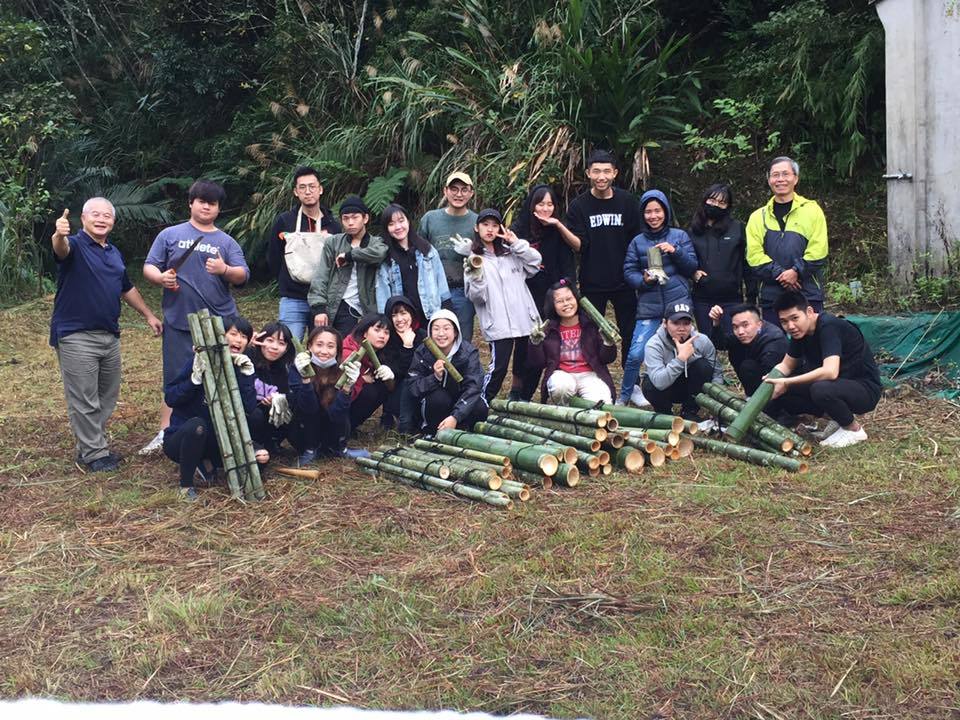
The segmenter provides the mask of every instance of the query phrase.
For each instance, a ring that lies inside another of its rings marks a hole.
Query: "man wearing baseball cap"
[[[477,214],[468,208],[474,194],[473,181],[467,173],[458,170],[447,177],[443,192],[446,203],[444,207],[429,211],[421,218],[418,234],[437,248],[444,270],[451,295],[451,304],[456,315],[464,338],[470,341],[473,337],[475,310],[471,302],[467,299],[464,291],[463,258],[469,251],[469,243],[472,239],[477,220]],[[458,235],[468,241],[464,248],[455,247],[453,238]]]
[[[709,381],[722,382],[722,372],[715,348],[708,336],[698,332],[694,326],[692,308],[686,303],[670,304],[665,311],[663,324],[647,342],[644,357],[646,373],[642,381],[643,395],[649,400],[656,412],[672,414],[673,403],[681,403],[681,414],[685,419],[696,420],[699,409],[694,398],[700,392],[704,383]]]

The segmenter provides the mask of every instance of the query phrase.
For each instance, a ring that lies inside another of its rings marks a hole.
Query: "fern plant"
[[[397,168],[391,168],[388,172],[373,179],[368,186],[364,198],[364,202],[370,210],[372,215],[377,216],[391,203],[395,200],[409,175],[409,170]]]

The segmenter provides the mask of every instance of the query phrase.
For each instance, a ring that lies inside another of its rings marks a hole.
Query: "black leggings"
[[[672,405],[676,402],[681,403],[683,416],[694,416],[698,411],[698,406],[694,398],[702,390],[704,383],[710,381],[713,376],[713,366],[703,358],[699,358],[687,364],[686,373],[679,376],[672,385],[662,390],[656,388],[645,375],[642,384],[642,389],[644,396],[651,404],[657,413],[672,414]]]
[[[625,363],[632,340],[636,322],[637,308],[637,299],[635,290],[627,289],[611,292],[586,292],[584,296],[594,305],[601,315],[605,316],[608,301],[613,304],[617,327],[622,340],[621,347],[621,367]]]
[[[443,420],[450,416],[459,396],[451,395],[444,387],[438,387],[421,399],[420,411],[422,415],[424,432],[430,435],[436,433],[438,426]],[[472,430],[473,424],[486,419],[487,413],[487,406],[481,400],[474,404],[473,412],[459,424],[457,429],[464,430]]]
[[[528,369],[526,360],[528,343],[528,337],[499,339],[490,342],[491,354],[491,362],[484,380],[483,393],[488,405],[491,400],[496,397],[502,385],[509,366],[511,353],[513,357],[513,374],[515,379],[519,379],[520,385],[519,391],[522,398],[528,400],[533,396],[539,377],[539,372],[535,375]]]
[[[351,432],[355,430],[379,408],[383,405],[389,394],[389,390],[384,382],[377,381],[373,383],[364,384],[359,394],[351,400],[350,413]]]
[[[180,465],[180,487],[193,487],[196,469],[204,459],[210,459],[216,467],[221,464],[221,458],[215,434],[208,421],[198,416],[188,420],[173,433],[164,432],[163,450],[167,457]]]
[[[854,415],[872,411],[879,401],[882,391],[880,387],[856,380],[842,378],[830,381],[819,381],[806,385],[789,386],[786,393],[767,405],[766,412],[774,416],[785,412],[793,415],[808,414],[819,417],[825,414],[844,428],[854,422]]]

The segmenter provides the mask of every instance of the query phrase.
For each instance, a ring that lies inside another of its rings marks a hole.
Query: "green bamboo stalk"
[[[603,443],[611,433],[605,428],[601,428],[594,425],[586,425],[581,423],[552,420],[541,418],[535,418],[517,413],[510,413],[498,411],[499,416],[521,422],[533,422],[539,426],[598,441]]]
[[[492,466],[483,467],[471,465],[452,457],[432,455],[410,448],[395,448],[390,452],[394,455],[409,459],[420,464],[422,471],[447,479],[457,480],[488,489],[493,490],[498,490],[504,481]],[[446,476],[434,470],[442,465],[446,471]]]
[[[576,487],[580,481],[580,473],[576,465],[565,463],[561,463],[556,473],[553,477],[554,481],[561,485],[571,488]]]
[[[495,399],[490,402],[490,407],[495,410],[512,414],[522,414],[530,417],[571,422],[589,423],[595,426],[611,429],[609,422],[611,414],[591,409],[581,410],[574,407],[563,407],[530,402],[514,401]]]
[[[632,473],[637,474],[642,473],[645,463],[645,457],[643,452],[631,447],[624,447],[617,451],[613,458],[614,462],[617,467],[623,468]]]
[[[456,445],[471,449],[505,455],[511,459],[513,467],[535,473],[552,476],[556,473],[560,463],[550,450],[535,444],[523,444],[479,435],[465,431],[455,430],[439,430],[435,436],[440,443]]]
[[[249,428],[249,424],[237,381],[236,372],[229,348],[226,343],[224,325],[221,316],[210,316],[214,332],[221,349],[221,356],[225,369],[223,376],[225,377],[230,400],[233,407],[242,446],[242,456],[246,464],[248,474],[253,484],[253,491],[255,499],[264,499],[266,496],[259,465],[256,460],[255,451]]]
[[[645,453],[647,459],[647,463],[652,467],[660,467],[666,462],[666,455],[663,449],[653,440],[624,436],[624,446],[620,449],[627,448],[633,448],[641,451]],[[613,452],[618,451],[614,448]]]
[[[517,499],[523,502],[528,501],[531,495],[530,488],[526,485],[519,483],[509,482],[511,483],[504,482],[500,489],[501,492],[503,492],[513,499]]]
[[[390,465],[370,458],[357,458],[356,463],[364,467],[369,468],[389,477],[398,477],[407,479],[416,483],[448,491],[460,496],[484,502],[488,504],[500,507],[511,508],[513,504],[511,499],[505,494],[498,491],[485,490],[468,485],[443,479],[394,465]]]
[[[581,297],[578,302],[580,308],[582,308],[587,315],[598,328],[601,334],[613,345],[618,345],[622,343],[622,339],[618,331],[598,310],[586,297]]]
[[[553,482],[552,478],[541,473],[534,473],[521,470],[514,470],[514,477],[516,482],[520,482],[528,486],[548,490],[552,488]]]
[[[813,445],[806,439],[792,430],[784,426],[765,413],[761,412],[757,416],[754,424],[760,424],[793,441],[795,446],[803,455],[808,456],[812,453]],[[704,384],[703,391],[715,399],[739,412],[743,410],[746,400],[735,395],[718,384],[710,382]]]
[[[544,427],[528,422],[519,421],[492,413],[486,418],[488,422],[523,431],[590,453],[596,453],[602,444],[595,439],[591,440],[582,436]]]
[[[376,450],[371,452],[371,458],[402,467],[406,469],[414,470],[438,477],[445,480],[450,478],[451,474],[450,468],[440,461],[432,463],[404,456],[391,450],[385,451]]]
[[[294,345],[295,351],[298,354],[304,352],[304,347],[300,339],[299,339],[292,335],[292,340]],[[311,378],[315,376],[315,372],[312,362],[303,370],[302,376],[306,378]]]
[[[800,459],[788,457],[775,453],[699,436],[689,438],[694,445],[736,459],[763,466],[779,467],[794,472],[807,473],[808,467],[806,462]]]
[[[756,390],[726,429],[726,434],[735,441],[739,442],[744,438],[759,414],[771,399],[774,391],[774,384],[762,382]],[[783,374],[775,368],[767,374],[767,378],[782,378]],[[791,440],[790,446],[794,445]]]
[[[652,429],[645,430],[643,434],[649,439],[665,442],[670,445],[675,446],[679,444],[681,438],[680,434],[671,430],[663,429]],[[631,433],[635,435],[635,431]]]
[[[205,350],[204,355],[207,361],[208,368],[202,375],[202,381],[204,392],[210,411],[211,418],[231,496],[237,499],[242,498],[234,451],[226,426],[221,406],[216,402],[217,392],[214,375],[210,363],[210,353]],[[196,348],[205,348],[206,345],[200,325],[200,320],[196,313],[189,313],[187,317],[193,343]]]
[[[485,435],[523,443],[529,442],[531,436],[526,432],[512,429],[486,422],[479,422],[474,425],[474,432]],[[537,441],[543,447],[551,448],[557,456],[558,460],[569,463],[575,463],[579,457],[577,449],[551,440],[537,437]]]
[[[512,463],[509,457],[505,456],[456,446],[428,440],[419,439],[414,441],[414,447],[418,449],[487,463],[493,465],[500,465],[506,469],[512,468]]]
[[[365,347],[360,347],[349,355],[340,365],[341,369],[348,363],[356,361],[362,361],[365,354]],[[342,372],[335,385],[335,388],[339,390],[345,386],[347,382],[347,377],[345,372]]]
[[[731,423],[737,418],[737,412],[704,393],[700,393],[695,396],[696,402],[703,408],[716,415],[725,423]],[[750,434],[779,448],[783,452],[790,452],[793,448],[793,442],[786,438],[782,438],[768,428],[760,426],[750,429]]]
[[[447,373],[458,383],[463,383],[463,378],[461,374],[445,354],[441,351],[432,338],[426,337],[423,342],[424,346],[433,354],[436,359],[443,361]]]
[[[571,397],[568,402],[575,407],[586,408],[596,408],[609,413],[622,425],[637,428],[667,428],[679,432],[683,431],[686,425],[685,421],[681,417],[655,413],[655,412],[622,406],[594,403],[579,397]]]

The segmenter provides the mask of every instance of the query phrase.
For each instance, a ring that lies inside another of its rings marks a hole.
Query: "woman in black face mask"
[[[698,269],[693,275],[693,295],[695,320],[700,331],[709,334],[711,328],[710,309],[717,304],[724,309],[722,324],[729,333],[730,327],[729,308],[744,301],[744,284],[748,274],[745,256],[746,241],[743,223],[733,218],[731,214],[733,199],[730,187],[724,184],[715,184],[707,189],[689,227],[688,231],[698,258]]]

